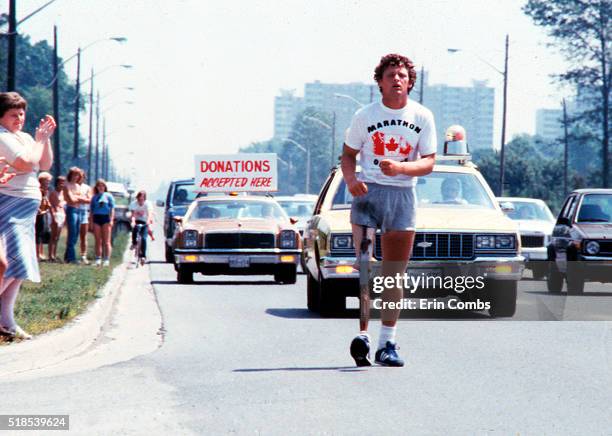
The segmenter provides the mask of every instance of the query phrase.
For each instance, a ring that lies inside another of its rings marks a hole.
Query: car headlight
[[[594,255],[598,254],[600,250],[600,246],[598,242],[596,241],[589,241],[585,246],[585,251],[590,255]]]
[[[280,248],[297,248],[297,241],[296,232],[292,230],[284,230],[280,232],[279,242],[280,244]]]
[[[342,250],[353,249],[353,241],[351,235],[332,235],[331,240],[331,248],[333,249]]]
[[[515,248],[515,237],[512,235],[477,235],[476,238],[476,249],[511,249]]]
[[[183,246],[186,248],[194,248],[198,246],[198,232],[195,230],[185,230],[183,233]]]

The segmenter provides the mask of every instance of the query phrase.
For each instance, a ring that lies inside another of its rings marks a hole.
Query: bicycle
[[[143,252],[142,247],[143,238],[142,233],[143,233],[143,229],[147,225],[140,223],[135,224],[136,234],[135,255],[135,259],[136,269],[139,265],[144,266],[146,261],[146,253]]]

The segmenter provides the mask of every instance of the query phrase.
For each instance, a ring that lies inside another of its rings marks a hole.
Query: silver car
[[[550,241],[555,223],[555,218],[544,201],[538,199],[514,197],[498,197],[497,199],[507,216],[516,221],[519,226],[522,247],[521,254],[525,257],[526,263],[526,267],[532,270],[534,279],[540,280],[546,276],[547,270],[547,247]]]

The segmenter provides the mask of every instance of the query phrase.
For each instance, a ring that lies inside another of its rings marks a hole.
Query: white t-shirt
[[[149,222],[149,217],[153,217],[153,209],[151,203],[146,199],[143,205],[138,204],[137,199],[130,204],[129,209],[132,213],[132,214],[136,221]]]
[[[89,196],[90,199],[92,197],[91,192],[91,188],[88,184],[83,183],[79,185],[79,187],[80,193],[85,196]],[[79,204],[78,208],[84,210],[88,211],[90,207],[89,201],[88,203],[83,203]]]
[[[417,178],[405,175],[389,176],[384,175],[379,166],[380,162],[384,159],[391,159],[397,161],[415,161],[421,156],[436,153],[437,147],[436,132],[433,115],[430,110],[412,100],[408,100],[406,106],[401,109],[391,109],[378,102],[365,106],[355,113],[350,126],[346,134],[345,144],[353,149],[360,151],[359,160],[361,171],[358,176],[358,180],[365,182],[404,187],[415,186]]]
[[[5,184],[0,184],[0,193],[10,196],[24,198],[41,199],[40,185],[37,178],[38,166],[29,172],[19,171],[9,168],[9,172],[15,172],[17,175]],[[35,145],[35,141],[29,134],[20,131],[12,133],[0,125],[0,156],[4,156],[9,164],[13,163],[16,159],[26,154]]]

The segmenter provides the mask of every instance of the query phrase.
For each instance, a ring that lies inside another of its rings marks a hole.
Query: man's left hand
[[[385,159],[380,162],[380,168],[384,175],[389,176],[396,176],[401,174],[401,163],[390,159]]]

